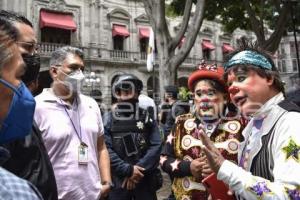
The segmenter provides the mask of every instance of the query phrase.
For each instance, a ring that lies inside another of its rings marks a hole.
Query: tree
[[[203,21],[205,2],[205,0],[198,0],[196,3],[196,8],[194,13],[192,15],[191,11],[193,3],[193,0],[186,0],[185,2],[180,30],[172,37],[169,30],[167,23],[166,14],[166,9],[165,0],[143,0],[146,12],[149,18],[151,26],[155,34],[159,60],[159,69],[160,91],[162,97],[163,95],[164,85],[175,84],[177,77],[177,70],[180,65],[188,55],[190,51],[193,46]],[[185,35],[185,41],[177,53],[175,55],[175,50],[181,41]],[[192,27],[187,25],[192,24]]]
[[[257,38],[257,42],[260,47],[270,52],[274,53],[277,49],[279,45],[281,38],[285,34],[287,25],[290,26],[290,18],[291,0],[250,0],[232,0],[228,1],[220,0],[216,0],[214,1],[208,1],[205,11],[205,18],[208,20],[214,20],[218,19],[224,26],[224,30],[228,32],[233,32],[236,28],[240,28],[246,30],[250,30],[254,32]],[[171,4],[171,9],[173,9],[173,12],[179,15],[183,14],[182,13],[182,6],[185,2],[185,0],[173,0]],[[267,27],[273,29],[271,35],[266,34]],[[299,12],[294,11],[295,14],[300,18]]]

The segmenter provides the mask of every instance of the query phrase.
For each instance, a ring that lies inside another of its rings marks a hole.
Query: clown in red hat
[[[204,152],[201,148],[201,140],[198,139],[201,132],[205,132],[208,137],[218,145],[225,144],[220,150],[224,157],[235,162],[237,161],[237,151],[239,143],[242,126],[239,119],[230,119],[225,116],[228,101],[227,88],[223,78],[224,71],[223,67],[219,67],[215,64],[207,64],[203,61],[194,72],[190,76],[188,80],[188,86],[194,97],[193,109],[190,113],[178,116],[174,126],[166,141],[165,145],[163,149],[160,162],[162,169],[174,177],[172,188],[177,199],[194,199],[201,200],[207,199],[211,195],[202,183],[203,179],[213,173],[205,160]],[[226,193],[222,195],[228,195]]]

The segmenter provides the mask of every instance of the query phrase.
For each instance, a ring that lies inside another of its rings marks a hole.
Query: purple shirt
[[[99,136],[103,135],[103,125],[100,110],[96,101],[91,98],[84,95],[80,94],[77,103],[75,100],[72,106],[67,105],[67,104],[54,95],[52,89],[44,89],[42,93],[36,97],[36,107],[34,119],[38,127],[41,131],[42,137],[49,155],[54,171],[57,184],[59,199],[82,200],[84,199],[95,200],[100,197],[100,192],[101,182],[98,161],[97,140]],[[80,143],[80,131],[82,140],[88,147],[88,165],[83,165],[78,163],[78,150]]]

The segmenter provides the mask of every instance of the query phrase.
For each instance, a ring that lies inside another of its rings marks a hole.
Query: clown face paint
[[[229,74],[227,83],[229,87],[228,91],[231,99],[233,103],[237,106],[244,116],[249,116],[256,112],[265,102],[273,96],[270,92],[270,88],[273,82],[273,79],[269,79],[261,77],[253,70],[245,71],[241,69],[236,72],[232,71]]]
[[[194,102],[196,109],[196,113],[201,119],[206,120],[215,120],[219,118],[222,114],[224,107],[224,94],[218,91],[214,88],[213,89],[212,85],[208,82],[204,80],[198,82],[195,87],[194,94]]]

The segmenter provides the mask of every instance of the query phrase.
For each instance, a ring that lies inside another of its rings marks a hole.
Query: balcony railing
[[[107,60],[121,62],[131,62],[142,63],[146,63],[147,57],[147,53],[145,52],[136,52],[117,50],[111,50],[102,48],[94,47],[86,47],[78,46],[78,48],[82,49],[84,52],[86,60],[87,59],[92,59]],[[46,43],[40,43],[39,46],[39,50],[42,56],[50,56],[52,52],[61,47],[65,46],[64,44]],[[196,65],[200,64],[202,59],[198,58],[195,58],[187,57],[184,62],[183,64],[192,65]],[[155,62],[158,63],[158,58],[156,54],[155,58]],[[207,61],[207,63],[213,63],[216,61]],[[219,60],[218,64],[222,63]]]
[[[39,50],[41,54],[50,54],[57,49],[66,45],[62,44],[48,43],[40,43],[39,46]]]

